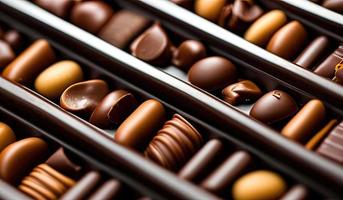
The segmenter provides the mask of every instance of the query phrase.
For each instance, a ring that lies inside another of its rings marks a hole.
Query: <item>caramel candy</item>
[[[240,178],[234,183],[232,191],[233,199],[236,200],[244,199],[247,200],[253,200],[257,199],[262,200],[266,200],[279,199],[285,192],[287,187],[286,183],[281,176],[273,172],[264,170],[257,170],[259,171],[254,171],[244,175]]]
[[[320,100],[310,100],[285,126],[281,131],[281,134],[288,138],[302,143],[306,141],[308,138],[313,132],[316,127],[324,120],[325,116],[325,108],[323,104]]]
[[[2,150],[6,148],[7,146],[16,141],[16,136],[13,131],[7,124],[0,122],[0,152],[1,154]]]
[[[12,184],[18,184],[21,179],[36,165],[45,158],[48,148],[48,146],[46,142],[39,138],[31,137],[32,138],[27,138],[16,142],[9,145],[1,152],[0,157],[0,178]]]
[[[17,82],[24,85],[30,84],[44,68],[50,65],[55,59],[55,55],[52,49],[49,44],[46,40],[41,39],[36,41],[29,47],[24,51],[12,62],[6,67],[2,74],[2,76],[12,81]]]
[[[244,38],[250,42],[260,46],[264,46],[277,30],[284,25],[287,21],[287,17],[285,13],[283,11],[279,10],[273,10],[266,13],[254,22],[244,34]]]
[[[34,83],[36,91],[46,97],[53,100],[59,98],[63,91],[71,85],[80,81],[82,81],[83,77],[83,73],[81,68],[75,61],[63,60],[65,61],[60,61],[52,65],[39,74]]]
[[[120,125],[115,134],[114,140],[120,144],[132,148],[136,149],[141,147],[149,141],[153,137],[156,132],[161,126],[165,120],[165,110],[163,105],[159,101],[152,99],[150,99],[141,104],[124,122]]]
[[[275,54],[283,58],[288,59],[293,59],[298,53],[301,49],[305,43],[307,38],[307,33],[305,29],[302,24],[297,21],[292,21],[287,24],[275,33],[269,42],[266,49],[270,52]]]
[[[235,105],[242,103],[245,103],[256,100],[258,98],[262,95],[262,93],[258,86],[251,81],[247,80],[244,80],[237,83],[228,86],[222,90],[223,99],[230,104]]]
[[[195,4],[194,7],[195,13],[199,15],[200,16],[212,21],[216,21],[218,18],[220,14],[220,12],[222,8],[226,3],[226,0],[195,0]]]

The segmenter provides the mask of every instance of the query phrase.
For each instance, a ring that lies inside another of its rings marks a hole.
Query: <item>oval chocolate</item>
[[[0,122],[0,154],[3,149],[4,149],[10,144],[16,141],[16,136],[13,131],[7,124]]]

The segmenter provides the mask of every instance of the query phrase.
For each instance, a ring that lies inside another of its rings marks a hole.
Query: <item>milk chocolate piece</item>
[[[343,1],[341,0],[323,0],[325,1],[321,4],[325,7],[329,9],[339,13],[342,14],[343,14]]]
[[[172,45],[166,33],[163,29],[159,23],[156,23],[137,38],[135,40],[130,47],[132,55],[140,59],[153,64],[160,65],[169,63],[172,55],[172,50],[171,52]]]
[[[4,68],[5,67],[15,58],[15,54],[10,46],[5,42],[1,40],[0,41],[0,69]]]
[[[237,71],[235,65],[225,58],[217,56],[209,57],[200,60],[193,65],[190,69],[188,73],[188,80],[193,84],[205,90],[209,91],[213,91],[219,89],[221,89],[226,86],[232,83],[236,80],[237,76]]]
[[[24,51],[13,61],[3,70],[2,76],[12,81],[25,85],[32,83],[37,76],[43,69],[51,64],[55,59],[55,55],[52,49],[49,44],[46,40],[41,39],[36,41],[29,47]]]
[[[174,51],[173,56],[172,63],[181,69],[185,71],[187,71],[194,63],[203,58],[206,57],[206,49],[204,45],[200,42],[195,40],[187,40],[183,42],[182,42],[178,48]]]
[[[249,25],[255,21],[257,19],[263,14],[263,10],[251,0],[235,0],[233,4],[229,4],[223,7],[220,15],[218,20],[218,24],[223,27],[227,27],[229,30],[240,33],[247,29]]]
[[[15,51],[18,50],[21,45],[22,41],[22,37],[20,33],[18,31],[14,30],[10,30],[6,32],[3,37],[3,40],[7,42]]]
[[[229,104],[236,105],[241,103],[245,103],[256,100],[258,98],[262,95],[262,93],[258,86],[256,84],[249,80],[244,80],[242,81],[237,82],[239,83],[232,84],[228,86],[222,90],[223,100],[229,103]]]
[[[248,166],[251,162],[252,160],[251,155],[244,151],[237,151],[231,155],[201,183],[201,187],[205,188],[205,189],[215,193],[219,193],[228,187],[228,185],[234,181]]]
[[[335,69],[336,65],[342,62],[343,58],[343,45],[340,45],[335,51],[318,66],[313,72],[321,76],[332,79],[334,77],[335,73]]]
[[[32,138],[27,138],[16,142],[9,145],[1,152],[0,157],[0,178],[12,184],[18,184],[20,181],[31,169],[45,158],[48,148],[48,146],[46,142],[39,138],[31,137]]]
[[[274,90],[274,91],[269,92],[262,96],[253,106],[250,112],[250,116],[265,123],[270,124],[274,123],[287,118],[291,116],[297,112],[298,108],[293,98],[286,93],[282,91],[278,90]]]
[[[111,17],[113,15],[113,11],[111,7],[105,3],[101,1],[84,1],[86,2],[79,3],[74,6],[71,12],[71,22],[80,27],[91,33],[95,34],[99,32],[100,30]]]
[[[189,10],[191,10],[193,5],[193,0],[171,0],[172,2],[180,6]]]
[[[211,163],[215,160],[219,153],[223,148],[223,145],[221,141],[217,139],[211,139],[186,163],[178,173],[178,175],[180,178],[188,180],[193,181],[201,175]]]
[[[186,120],[178,114],[175,114],[172,119],[166,122],[163,127],[152,140],[147,148],[144,153],[147,158],[168,169],[175,171],[179,169],[200,147],[202,143],[202,137],[198,131]]]
[[[308,69],[312,67],[319,59],[321,55],[323,55],[329,46],[329,39],[325,36],[320,36],[316,38],[302,51],[302,53],[295,59],[294,63],[304,68]]]
[[[268,44],[266,48],[266,50],[279,56],[286,59],[294,59],[294,58],[301,49],[305,43],[307,38],[307,33],[304,27],[300,22],[296,21],[291,21],[276,32],[271,39]]]
[[[313,132],[324,119],[325,117],[325,107],[321,101],[316,99],[309,101],[298,113],[287,123],[281,131],[281,134],[288,138],[296,141],[302,143],[306,141]]]
[[[101,102],[97,106],[93,112],[90,118],[89,122],[98,127],[103,128],[109,128],[113,124],[119,124],[126,119],[126,118],[133,110],[137,106],[137,102],[134,96],[130,93],[124,90],[117,90],[112,92],[105,96]]]
[[[100,181],[101,177],[100,173],[95,171],[91,171],[86,174],[70,189],[60,197],[60,200],[69,200],[71,199],[76,200],[80,200],[86,198],[96,187]]]
[[[288,190],[286,194],[281,197],[280,200],[305,200],[309,198],[309,192],[307,188],[303,185],[298,184],[296,185],[295,185]]]
[[[83,115],[89,117],[92,112],[103,98],[109,91],[107,83],[105,81],[97,79],[93,79],[95,80],[91,80],[77,83],[70,86],[63,92],[60,99],[60,103],[61,107],[73,113]]]
[[[307,142],[305,147],[310,150],[311,150],[315,149],[318,145],[330,131],[337,123],[337,120],[333,119],[334,120],[331,120],[313,137],[311,139],[309,142]]]
[[[70,176],[74,176],[81,171],[81,166],[78,165],[71,160],[65,152],[63,148],[59,148],[53,155],[51,155],[45,163],[63,174]]]
[[[88,199],[91,200],[99,200],[114,199],[120,192],[122,187],[121,183],[117,180],[113,179],[111,179],[107,181],[100,186],[99,187]]]
[[[98,35],[101,38],[119,48],[124,48],[139,34],[150,24],[150,20],[141,15],[131,11],[127,10],[121,10],[114,14],[108,22],[104,26],[100,31]]]
[[[41,7],[50,12],[62,18],[67,18],[71,10],[71,9],[75,2],[75,0],[35,0],[34,2]]]
[[[342,121],[330,132],[328,136],[319,147],[316,151],[321,155],[333,160],[337,162],[342,165],[343,165],[343,121]]]
[[[16,141],[16,136],[11,128],[7,124],[0,122],[0,152],[1,154],[2,150],[6,148],[7,146]]]
[[[141,104],[119,127],[116,132],[114,137],[115,141],[125,146],[132,148],[139,148],[150,140],[161,126],[165,120],[165,110],[163,105],[159,101],[152,99],[150,99]]]

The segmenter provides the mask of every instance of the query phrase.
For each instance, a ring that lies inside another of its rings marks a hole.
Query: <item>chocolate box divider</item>
[[[304,166],[304,162],[308,167],[306,169],[302,169],[304,174],[308,174],[308,171],[314,170],[314,173],[309,173],[321,176],[325,180],[332,180],[327,182],[330,184],[335,182],[330,189],[338,187],[342,184],[342,178],[337,179],[336,175],[343,174],[339,172],[342,170],[336,165],[306,151],[302,148],[289,141],[287,141],[270,129],[237,112],[233,112],[232,108],[231,108],[226,105],[216,101],[212,98],[198,91],[186,84],[177,81],[173,79],[172,84],[165,85],[162,80],[164,79],[171,80],[170,77],[165,74],[158,71],[150,66],[140,62],[133,58],[129,59],[119,53],[118,57],[123,58],[118,60],[115,56],[111,56],[102,49],[104,48],[98,48],[97,43],[90,47],[93,51],[93,57],[102,56],[102,59],[110,59],[109,63],[116,63],[127,64],[137,69],[136,63],[141,67],[148,68],[142,71],[144,75],[137,76],[141,80],[145,80],[150,83],[153,81],[157,84],[163,84],[158,86],[160,88],[167,89],[166,93],[173,92],[167,96],[178,94],[181,100],[187,100],[193,102],[193,107],[197,109],[199,105],[206,110],[202,114],[206,113],[207,119],[211,114],[210,118],[218,119],[216,124],[221,124],[228,128],[225,124],[241,129],[243,133],[246,133],[250,140],[257,140],[259,144],[265,147],[266,145],[270,146],[271,144],[274,146],[270,152],[273,152],[274,156],[284,155],[284,158],[296,163],[300,166]],[[193,99],[189,99],[189,96],[174,88],[176,84],[179,89],[189,90]],[[114,55],[117,50],[113,47],[106,46],[103,41],[93,38],[98,43],[102,43],[107,48],[112,50]],[[157,73],[150,73],[150,76],[147,76],[147,70],[148,69]],[[75,40],[74,43],[70,42],[71,46],[76,45],[80,48],[80,44],[75,43]],[[132,69],[128,70],[131,74],[137,71]],[[287,152],[291,152],[292,157]],[[90,49],[89,45],[87,51],[91,50]],[[88,34],[84,33],[83,37]],[[85,46],[84,42],[81,46]],[[200,102],[196,102],[197,98]],[[324,172],[328,169],[329,172]],[[53,32],[51,29],[49,33]],[[83,41],[80,37],[79,40]],[[70,34],[69,37],[73,37]],[[161,75],[161,77],[156,75]]]
[[[319,76],[267,51],[222,28],[221,27],[206,20],[201,17],[170,2],[162,0],[143,0],[139,1],[131,0],[126,1],[120,1],[116,2],[124,7],[128,7],[153,17],[158,18],[172,26],[177,31],[194,33],[192,35],[197,35],[200,40],[206,41],[208,45],[220,50],[218,53],[226,55],[231,54],[231,56],[242,57],[249,63],[278,79],[282,76],[282,80],[287,81],[303,91],[309,91],[314,96],[341,110],[343,107],[343,97],[342,86]]]
[[[98,161],[93,157],[77,149],[72,145],[71,146],[71,141],[61,140],[58,135],[54,135],[44,130],[18,115],[11,111],[7,109],[0,104],[0,113],[3,117],[10,118],[11,122],[19,123],[23,126],[32,130],[34,130],[37,135],[40,135],[49,140],[68,150],[79,157],[84,160],[93,167],[106,173],[114,178],[119,180],[135,189],[143,194],[149,195],[152,197],[162,199],[166,199],[166,197],[161,196],[158,192],[148,187],[143,183],[136,181],[134,177],[130,177],[126,174],[123,173],[112,166],[112,167]],[[0,199],[31,199],[13,186],[7,183],[0,180],[0,188],[2,188],[0,191]],[[11,190],[3,190],[3,188],[9,188]],[[52,132],[58,132],[57,130]]]

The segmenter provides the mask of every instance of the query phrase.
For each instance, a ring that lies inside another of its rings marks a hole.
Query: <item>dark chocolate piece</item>
[[[250,116],[265,123],[270,124],[274,123],[287,118],[293,115],[297,112],[298,108],[293,98],[286,93],[282,91],[278,90],[274,90],[274,91],[269,92],[262,96],[253,106],[250,112]]]
[[[194,63],[203,58],[206,57],[206,49],[204,45],[200,42],[195,40],[187,40],[183,42],[182,42],[178,48],[174,50],[173,56],[172,63],[181,69],[185,71],[187,71]]]
[[[41,7],[50,12],[62,18],[67,18],[69,14],[71,9],[75,2],[75,0],[35,0],[34,2]]]
[[[18,50],[20,47],[22,43],[22,37],[20,33],[18,31],[14,30],[10,30],[6,32],[3,37],[4,41],[6,41],[13,49],[14,50]]]
[[[132,55],[136,57],[152,64],[160,65],[169,63],[172,55],[172,45],[166,33],[163,29],[159,23],[156,23],[137,38],[135,40],[130,47]]]
[[[241,81],[238,81],[240,82],[228,86],[222,90],[223,99],[230,104],[235,105],[242,103],[245,103],[253,101],[260,97],[262,94],[262,92],[256,84],[249,80],[245,80]]]
[[[217,139],[212,139],[206,143],[181,169],[178,174],[179,177],[188,180],[193,181],[201,175],[211,163],[214,159],[215,160],[219,153],[223,148],[223,145],[221,141]]]
[[[63,148],[59,148],[53,155],[51,155],[45,163],[47,164],[56,170],[68,176],[74,176],[81,171],[81,167],[75,163],[68,157]]]
[[[251,155],[244,151],[237,151],[230,156],[215,170],[199,185],[205,189],[215,193],[219,193],[225,189],[226,189],[228,185],[234,181],[238,176],[242,174],[242,173],[248,166],[251,162],[252,160]]]
[[[14,60],[15,56],[15,54],[10,46],[5,42],[1,40],[0,41],[0,69],[1,69],[7,66],[10,62]]]
[[[332,79],[334,77],[335,73],[335,69],[336,65],[342,62],[343,58],[343,45],[340,45],[335,51],[318,66],[313,72],[321,76]]]
[[[321,155],[322,155],[335,161],[343,165],[343,121],[342,121],[334,128],[324,140],[323,142],[316,151]]]
[[[150,24],[150,20],[134,12],[127,10],[121,10],[114,14],[112,17],[99,32],[98,36],[108,42],[119,48],[124,48],[139,34]]]
[[[200,60],[193,65],[190,69],[188,73],[188,80],[193,84],[205,90],[209,91],[213,91],[219,89],[221,89],[226,86],[236,81],[237,75],[237,71],[235,66],[232,62],[225,58],[217,56],[209,57]]]
[[[280,199],[281,200],[304,200],[308,199],[309,195],[309,192],[307,188],[303,185],[298,184],[296,185],[295,185],[288,190],[287,193],[283,195]]]
[[[119,194],[122,186],[120,182],[119,181],[114,179],[111,179],[107,181],[100,186],[99,187],[88,199],[89,200],[104,200],[109,199],[107,200],[114,199]]]
[[[341,0],[323,0],[325,1],[321,4],[325,7],[329,9],[339,13],[342,14],[343,14],[343,1]]]
[[[310,43],[295,60],[294,63],[304,68],[308,69],[312,67],[317,62],[321,55],[323,55],[329,46],[329,39],[325,36],[319,36]]]

